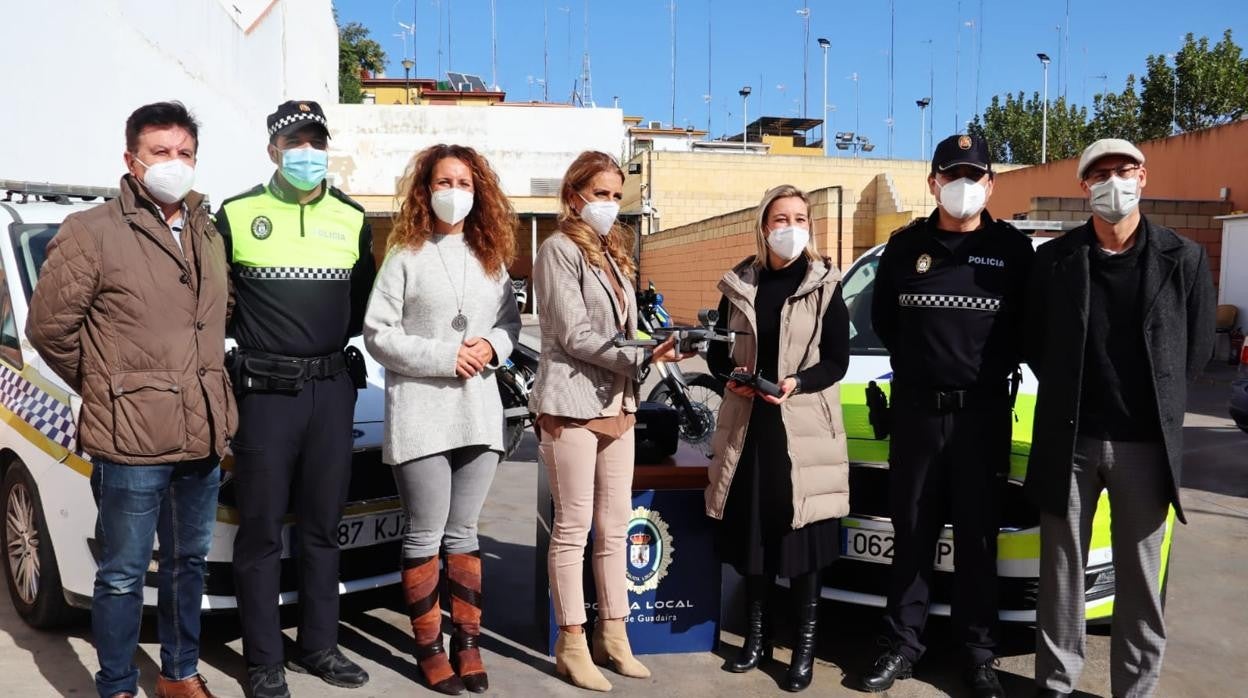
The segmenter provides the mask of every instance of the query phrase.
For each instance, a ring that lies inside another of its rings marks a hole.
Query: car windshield
[[[17,261],[25,294],[28,302],[31,296],[41,268],[46,258],[47,246],[58,230],[60,224],[12,224],[10,228],[13,245],[18,257]]]
[[[849,313],[850,323],[850,354],[863,355],[886,355],[887,351],[872,328],[871,311],[874,283],[879,260],[879,254],[873,254],[858,261],[851,269],[842,282],[842,292]]]

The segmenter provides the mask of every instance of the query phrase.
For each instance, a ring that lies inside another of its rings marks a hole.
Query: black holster
[[[343,352],[346,363],[346,370],[354,386],[358,391],[367,388],[367,368],[365,358],[362,352],[357,348],[353,346],[347,346]]]
[[[236,349],[227,354],[226,363],[237,394],[241,395],[250,392],[273,392],[298,393],[306,381],[328,378],[348,370],[346,355],[342,352],[320,357],[293,357],[246,349]]]

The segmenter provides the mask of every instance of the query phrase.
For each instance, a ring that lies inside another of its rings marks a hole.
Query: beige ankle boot
[[[572,633],[559,631],[555,649],[556,671],[557,675],[566,676],[574,685],[585,689],[606,692],[612,689],[611,684],[593,663],[584,633]]]
[[[635,678],[650,678],[651,672],[636,659],[632,653],[626,631],[626,623],[622,620],[607,620],[599,619],[595,626],[593,648],[593,659],[598,665],[611,666],[618,674]]]

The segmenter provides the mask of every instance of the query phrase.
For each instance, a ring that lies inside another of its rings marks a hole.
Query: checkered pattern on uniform
[[[3,366],[0,370],[0,402],[10,411],[61,446],[68,448],[76,436],[76,428],[71,409],[68,405],[57,400],[9,368]]]
[[[349,281],[352,269],[326,268],[278,267],[251,267],[241,266],[237,268],[237,275],[242,278],[262,280],[310,280],[333,281]]]
[[[278,119],[268,130],[269,137],[287,126],[294,123],[307,120],[314,121],[327,128],[327,122],[325,118],[319,115],[310,113],[296,113]]]
[[[920,294],[908,293],[899,295],[899,305],[903,307],[932,308],[975,310],[994,312],[999,311],[1001,299],[973,296],[934,294]]]

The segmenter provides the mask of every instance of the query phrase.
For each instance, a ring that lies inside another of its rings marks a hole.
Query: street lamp
[[[752,89],[749,85],[745,85],[740,89],[738,93],[743,99],[743,132],[742,136],[743,142],[743,152],[748,151],[748,97],[751,93]]]
[[[860,112],[859,89],[859,74],[855,72],[848,78],[854,82],[855,96],[855,132],[860,132]],[[855,149],[855,158],[857,157],[858,153],[857,149]]]
[[[931,104],[931,97],[924,97],[915,101],[920,110],[920,159],[926,159],[925,124],[925,118],[926,108]]]
[[[826,158],[829,153],[829,140],[826,135],[826,123],[828,104],[828,56],[830,45],[830,41],[826,38],[821,37],[817,39],[823,53],[823,106],[821,114],[821,118],[824,122],[822,128],[823,132],[824,154]]]
[[[1043,67],[1044,82],[1042,128],[1042,143],[1041,164],[1047,163],[1047,111],[1048,101],[1047,97],[1048,89],[1048,82],[1047,78],[1050,61],[1050,57],[1045,53],[1041,52],[1036,54]]]
[[[410,86],[410,72],[414,65],[414,61],[408,58],[404,58],[401,63],[405,71],[405,81],[406,103],[410,105],[411,101]]]

